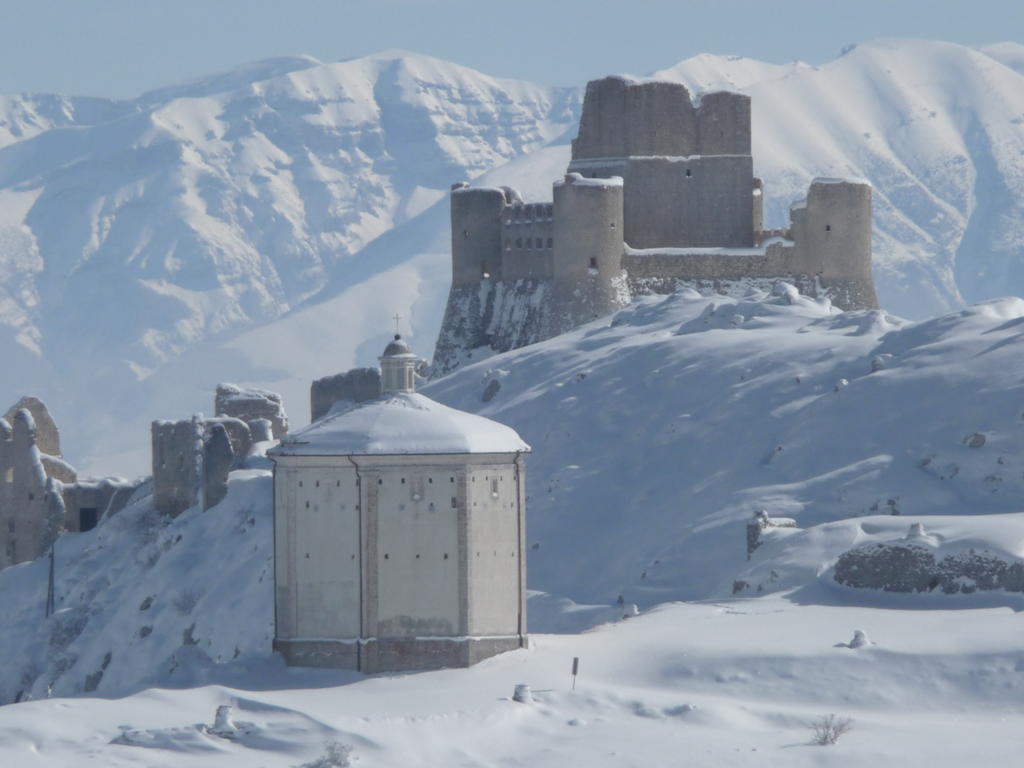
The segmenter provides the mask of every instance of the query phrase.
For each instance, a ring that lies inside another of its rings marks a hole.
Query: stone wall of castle
[[[51,544],[63,521],[52,514],[55,510],[53,496],[55,488],[48,480],[37,441],[38,431],[31,412],[25,407],[13,411],[10,422],[0,418],[0,491],[3,501],[0,511],[0,568],[39,557]]]
[[[152,480],[154,508],[163,515],[176,516],[197,504],[202,504],[204,510],[209,509],[221,501],[227,493],[228,474],[247,458],[253,445],[252,433],[248,423],[238,418],[223,416],[205,418],[199,413],[189,419],[175,422],[163,420],[153,421],[151,427],[152,453]]]
[[[696,102],[683,84],[660,81],[636,81],[626,77],[613,76],[588,82],[577,138],[572,141],[572,160],[596,158],[617,158],[643,156],[751,155],[751,124],[750,97],[740,93],[718,92],[705,94]]]
[[[723,248],[627,249],[622,262],[633,294],[672,292],[682,284],[728,293],[730,284],[782,280],[793,283],[808,296],[827,296],[839,309],[850,310],[878,307],[871,272],[871,186],[865,182],[851,180],[815,179],[810,186],[807,199],[794,205],[791,211],[791,226],[782,237],[774,237],[755,248],[735,249]]]
[[[354,403],[362,402],[376,398],[381,394],[381,373],[377,367],[365,367],[350,370],[346,372],[318,379],[312,383],[310,395],[311,405],[311,421],[317,421],[328,413],[335,403],[342,401]]]
[[[679,247],[749,247],[754,245],[755,187],[751,152],[750,99],[744,94],[720,92],[705,95],[696,105],[683,84],[659,82],[637,82],[619,77],[610,77],[588,83],[578,137],[574,142],[569,171],[596,178],[620,177],[624,180],[625,240],[634,248]]]

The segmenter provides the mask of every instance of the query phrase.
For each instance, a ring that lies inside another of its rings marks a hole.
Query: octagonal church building
[[[417,357],[397,334],[381,356],[381,394],[366,402],[339,401],[323,419],[285,437],[269,454],[274,462],[275,647],[292,666],[347,668],[370,672],[462,667],[526,644],[525,576],[525,456],[530,449],[513,429],[482,417],[447,407],[415,391]]]

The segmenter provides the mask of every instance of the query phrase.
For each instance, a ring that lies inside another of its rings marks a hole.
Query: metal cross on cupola
[[[396,337],[400,332],[399,324],[402,317],[397,313],[391,318],[395,321],[396,331]]]

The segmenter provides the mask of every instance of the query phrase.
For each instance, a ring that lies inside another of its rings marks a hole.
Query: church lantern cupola
[[[412,352],[408,344],[402,340],[400,334],[395,334],[394,340],[389,343],[380,359],[382,394],[411,393],[415,391],[415,371],[420,359]]]

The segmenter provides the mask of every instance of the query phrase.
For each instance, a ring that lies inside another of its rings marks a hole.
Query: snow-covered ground
[[[309,379],[373,361],[397,311],[425,356],[435,340],[448,288],[447,189],[456,180],[518,184],[534,199],[547,199],[567,160],[582,91],[498,79],[429,57],[389,52],[351,61],[326,63],[303,57],[271,60],[122,102],[43,95],[0,96],[0,360],[0,402],[5,407],[27,392],[45,399],[62,429],[69,460],[85,471],[132,475],[146,471],[140,451],[150,420],[209,410],[213,385],[224,378],[282,391],[297,425],[307,416],[305,389]],[[1011,42],[978,49],[933,41],[883,40],[862,44],[823,66],[774,65],[736,57],[700,55],[657,73],[701,91],[732,87],[752,94],[756,171],[766,181],[767,223],[779,227],[813,176],[854,175],[874,183],[876,280],[883,307],[902,316],[922,318],[1007,293],[1024,294],[1022,214],[1024,207],[1024,46]]]
[[[0,571],[5,617],[0,627],[0,695],[23,702],[0,708],[0,761],[20,765],[302,765],[329,765],[329,745],[350,745],[357,765],[565,766],[914,765],[1015,764],[1024,742],[1024,651],[1018,631],[1024,592],[902,594],[852,589],[831,578],[837,557],[859,543],[913,539],[937,552],[986,551],[1010,563],[1024,563],[1024,300],[1009,297],[915,324],[882,312],[839,313],[782,285],[770,294],[653,297],[556,339],[477,362],[422,389],[437,401],[507,422],[534,447],[528,465],[528,575],[533,648],[490,659],[472,669],[367,678],[354,673],[288,670],[268,651],[272,628],[270,476],[264,459],[233,475],[227,499],[205,514],[194,508],[172,522],[155,518],[145,497],[89,533],[64,535],[57,544],[56,615],[45,619],[46,560]],[[747,559],[745,527],[755,509],[796,520],[797,529],[778,529]],[[829,713],[854,719],[853,728],[832,747],[809,746],[809,723]],[[220,704],[231,704],[238,729],[232,741],[206,732]],[[533,705],[508,700],[519,682],[533,687]],[[569,675],[573,656],[582,660],[575,692]],[[856,629],[871,642],[850,648]],[[752,585],[733,597],[738,579]]]
[[[529,768],[707,766],[911,766],[1016,765],[1022,748],[1024,657],[1019,640],[1019,616],[1005,607],[923,611],[802,605],[782,597],[665,605],[645,615],[579,635],[534,635],[532,648],[488,660],[471,669],[367,678],[263,665],[233,685],[209,685],[179,690],[153,688],[124,698],[49,699],[0,708],[0,754],[5,764],[23,766],[316,766],[521,766]],[[812,746],[809,724],[830,713],[853,719],[852,729],[833,746]],[[208,733],[218,705],[230,704],[237,731],[231,740]],[[322,762],[331,744],[351,746],[350,761]],[[515,685],[531,685],[533,704],[510,701]],[[873,643],[855,650],[843,646],[859,628]],[[580,674],[572,691],[571,658],[580,657]]]

